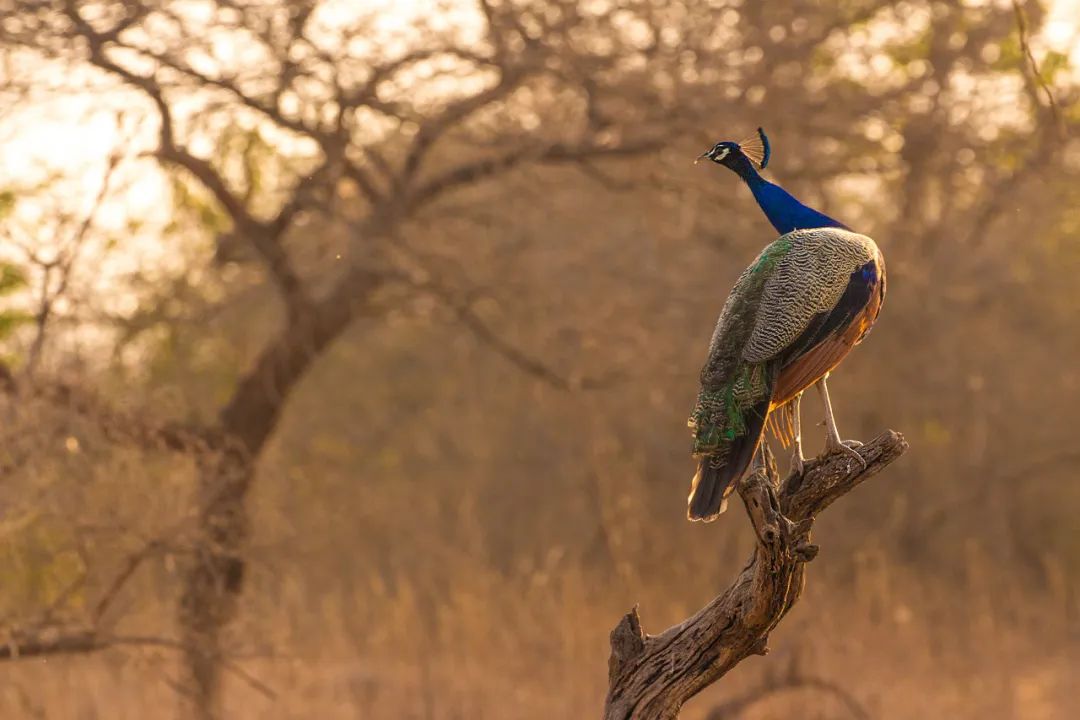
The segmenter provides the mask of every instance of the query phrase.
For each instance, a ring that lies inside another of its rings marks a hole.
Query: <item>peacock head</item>
[[[718,143],[700,156],[698,160],[705,158],[739,172],[747,164],[764,170],[770,160],[770,145],[767,137],[762,128],[758,127],[757,135],[739,142],[723,141]]]

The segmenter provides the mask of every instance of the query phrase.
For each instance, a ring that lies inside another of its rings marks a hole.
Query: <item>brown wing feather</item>
[[[774,395],[774,404],[784,404],[800,392],[807,388],[836,366],[850,351],[852,346],[841,336],[824,340],[799,358],[781,372]]]
[[[773,408],[783,405],[796,395],[807,388],[838,365],[854,346],[859,342],[875,321],[882,303],[883,294],[879,289],[875,289],[867,306],[838,334],[819,343],[793,362],[780,373],[773,397]]]

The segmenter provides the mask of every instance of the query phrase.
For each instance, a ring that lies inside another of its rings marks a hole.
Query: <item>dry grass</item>
[[[327,584],[302,564],[258,561],[231,644],[234,667],[228,679],[227,718],[363,718],[380,719],[596,718],[606,689],[607,633],[622,610],[640,600],[647,627],[657,629],[686,615],[715,585],[706,577],[698,587],[676,586],[661,579],[603,580],[573,563],[506,575],[465,554],[452,554],[444,570],[458,581],[437,591],[422,574],[400,578],[390,587],[375,575],[341,576],[338,584]],[[752,659],[689,705],[684,717],[695,720],[724,698],[756,686],[766,674],[786,671],[794,662],[802,672],[841,684],[876,718],[887,720],[933,717],[1038,720],[1070,717],[1078,673],[1078,650],[1062,605],[1076,602],[1005,581],[992,562],[974,552],[969,576],[943,586],[891,561],[885,552],[864,552],[853,558],[830,556],[826,538],[824,555],[813,569],[807,596],[773,637],[770,657]],[[178,675],[171,650],[122,649],[85,657],[56,657],[8,664],[0,691],[0,715],[15,718],[131,719],[168,716],[179,699],[170,681]],[[768,697],[744,716],[764,720],[788,708],[807,718],[850,718],[838,700],[805,689]],[[144,595],[126,605],[143,624],[168,623],[169,607]],[[727,575],[737,572],[737,563],[725,563]]]
[[[347,476],[298,474],[286,463],[267,466],[253,504],[257,531],[251,549],[251,571],[229,644],[227,718],[522,719],[597,717],[606,688],[607,635],[622,611],[639,602],[647,628],[657,631],[686,617],[737,573],[749,547],[744,516],[737,510],[703,532],[687,531],[698,552],[685,553],[656,526],[642,459],[624,453],[603,427],[593,427],[586,466],[597,485],[609,559],[587,561],[588,535],[552,529],[564,542],[500,566],[482,496],[462,486],[454,507],[415,508],[409,492],[358,497]],[[750,660],[686,707],[685,718],[703,718],[712,706],[790,668],[840,684],[875,718],[890,720],[927,717],[1047,719],[1071,717],[1072,692],[1080,678],[1076,620],[1080,613],[1066,568],[1048,551],[1037,578],[1000,558],[993,539],[970,537],[947,549],[963,561],[938,568],[922,559],[905,565],[887,535],[856,541],[842,513],[826,518],[816,536],[824,551],[811,568],[807,595],[772,638],[770,656]],[[8,452],[26,451],[18,470],[4,479],[5,523],[0,568],[5,579],[4,612],[12,622],[40,616],[41,608],[56,605],[58,617],[82,617],[119,567],[144,539],[168,530],[177,550],[149,559],[106,615],[118,634],[172,638],[173,605],[188,524],[192,466],[189,460],[107,444],[93,424],[39,405],[9,409]],[[0,717],[123,720],[171,716],[180,701],[176,650],[126,646],[90,656],[40,658],[7,663],[0,689]],[[770,695],[743,717],[765,720],[788,708],[812,718],[850,718],[842,703],[818,691],[802,690]]]

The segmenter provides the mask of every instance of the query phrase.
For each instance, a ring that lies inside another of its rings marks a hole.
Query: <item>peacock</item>
[[[826,382],[831,371],[864,338],[876,320],[884,299],[886,284],[884,259],[874,240],[801,203],[781,187],[764,179],[757,170],[766,168],[770,157],[770,142],[761,127],[750,141],[718,143],[701,156],[730,169],[742,178],[780,237],[767,246],[738,278],[723,307],[709,345],[707,360],[701,372],[698,398],[688,423],[693,432],[693,454],[699,463],[688,499],[688,519],[710,521],[726,510],[727,496],[754,458],[768,424],[785,445],[793,444],[792,471],[800,475],[805,468],[801,440],[800,402],[803,391],[815,383],[823,401],[826,424],[826,452],[846,453],[865,466],[862,457],[853,449],[862,443],[840,440]]]

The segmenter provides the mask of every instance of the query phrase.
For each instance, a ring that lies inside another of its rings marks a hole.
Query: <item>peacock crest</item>
[[[767,167],[771,154],[770,144],[768,138],[763,129],[759,127],[754,135],[737,143],[744,155],[761,169],[765,169]]]

